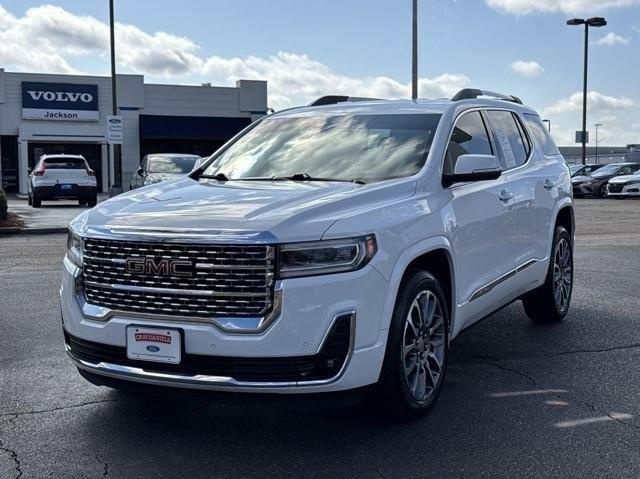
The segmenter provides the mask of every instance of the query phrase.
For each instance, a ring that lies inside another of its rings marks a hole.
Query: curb
[[[67,227],[53,227],[31,228],[22,228],[8,227],[6,228],[0,228],[0,236],[5,235],[19,234],[26,235],[49,234],[66,233],[68,229]]]

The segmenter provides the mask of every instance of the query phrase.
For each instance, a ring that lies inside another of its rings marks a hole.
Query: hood
[[[320,239],[326,230],[341,217],[367,210],[371,207],[411,196],[415,193],[416,183],[413,179],[392,180],[368,185],[359,185],[345,182],[233,181],[223,183],[212,180],[196,181],[186,176],[176,181],[163,182],[128,192],[108,200],[82,214],[72,222],[73,228],[80,234],[113,236],[134,234],[171,236],[177,239],[192,236],[205,236],[210,240],[228,240],[254,242],[306,241]]]
[[[624,175],[615,177],[609,180],[610,183],[624,183],[632,181],[640,181],[640,173],[635,173],[637,174],[628,175]]]

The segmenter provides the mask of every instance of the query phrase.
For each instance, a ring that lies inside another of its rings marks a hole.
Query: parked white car
[[[52,154],[41,156],[36,166],[29,174],[29,191],[28,202],[35,208],[39,208],[43,200],[70,199],[77,199],[80,205],[87,205],[92,207],[97,204],[97,183],[95,173],[89,166],[85,158],[80,155]]]
[[[140,187],[164,181],[177,179],[192,171],[201,158],[197,155],[181,154],[150,154],[144,156],[139,168],[134,173],[131,178],[130,189],[134,189]]]
[[[449,344],[462,330],[519,298],[531,320],[544,323],[561,321],[569,310],[573,281],[573,204],[569,170],[538,115],[514,97],[466,88],[451,100],[381,101],[320,100],[326,105],[289,109],[258,120],[225,145],[200,168],[179,180],[150,186],[120,195],[81,215],[71,222],[61,290],[62,317],[67,353],[82,375],[94,384],[113,386],[134,383],[226,391],[285,393],[329,392],[376,385],[387,409],[410,415],[428,410],[439,395],[446,372]]]
[[[640,169],[633,174],[618,176],[610,179],[607,186],[608,190],[608,196],[615,198],[623,199],[629,197],[640,196]]]

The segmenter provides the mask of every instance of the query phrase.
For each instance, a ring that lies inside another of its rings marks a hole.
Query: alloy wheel
[[[443,369],[446,349],[445,344],[446,333],[444,317],[442,313],[442,308],[435,294],[428,290],[423,290],[417,294],[410,306],[404,326],[403,337],[402,359],[405,377],[410,391],[414,398],[419,401],[426,401],[433,395],[437,388]]]
[[[553,284],[555,301],[559,311],[563,312],[568,309],[572,286],[572,262],[570,246],[567,239],[563,238],[557,243],[554,255],[553,270]]]

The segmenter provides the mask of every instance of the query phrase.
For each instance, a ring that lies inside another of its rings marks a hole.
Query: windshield
[[[418,172],[424,163],[441,114],[392,114],[387,115],[353,115],[278,117],[263,120],[224,151],[203,171],[203,176],[222,174],[231,179],[286,177],[303,174],[307,177],[341,180],[358,180],[367,182],[412,175]]]
[[[569,168],[571,175],[573,175],[583,168],[583,166],[581,165],[570,165]]]
[[[613,175],[620,169],[620,165],[617,165],[611,164],[602,167],[592,173],[591,176],[596,177],[600,177],[604,176]]]
[[[184,174],[188,173],[193,169],[195,162],[198,158],[194,156],[176,157],[152,156],[148,158],[148,173],[167,173]]]

